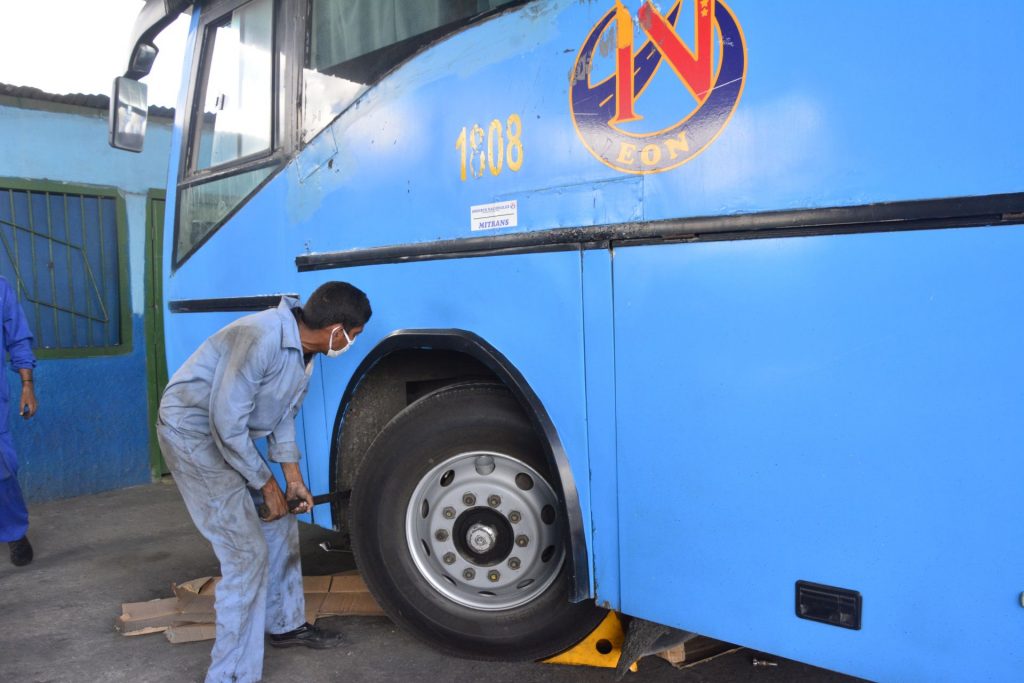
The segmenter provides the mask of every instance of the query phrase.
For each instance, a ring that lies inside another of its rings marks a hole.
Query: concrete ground
[[[0,680],[22,683],[119,681],[176,683],[203,680],[211,642],[171,645],[159,634],[126,638],[112,628],[122,603],[171,596],[170,583],[220,573],[209,545],[196,532],[171,480],[162,483],[30,507],[32,539],[37,559],[25,569],[10,566],[4,547],[0,559]],[[473,681],[529,683],[538,682],[602,682],[615,680],[612,670],[531,663],[499,664],[456,659],[437,653],[381,617],[345,617],[320,620],[320,624],[343,631],[349,642],[334,651],[310,651],[303,648],[266,651],[264,680],[269,682],[362,681]],[[627,683],[681,682],[834,683],[857,680],[790,661],[767,657],[779,663],[778,668],[753,668],[750,660],[759,653],[742,650],[678,671],[658,658],[644,658],[637,673],[627,675]],[[303,563],[306,574],[330,573],[354,567],[350,553],[324,553],[317,544],[330,536],[328,531],[302,526]]]

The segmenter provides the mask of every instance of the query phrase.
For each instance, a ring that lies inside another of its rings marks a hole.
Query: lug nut
[[[469,506],[474,506],[476,503],[476,498],[474,494],[470,493],[465,493],[462,499],[464,505]]]
[[[500,573],[496,570],[491,570],[488,574],[488,579],[492,582],[497,582],[500,578]]]
[[[435,532],[435,537],[437,541],[443,542],[447,540],[449,536],[448,531],[444,529],[440,529]]]
[[[521,513],[518,511],[513,511],[509,513],[508,518],[511,523],[515,524],[521,521],[522,517]]]
[[[488,505],[493,508],[498,508],[501,504],[501,500],[500,496],[496,495],[492,495],[488,497]]]
[[[456,512],[454,508],[449,506],[444,508],[443,512],[443,516],[447,519],[454,519],[456,515]]]
[[[454,553],[448,552],[443,556],[443,560],[445,564],[451,565],[456,561],[456,557]]]
[[[467,580],[473,580],[475,577],[475,570],[472,568],[466,568],[463,573],[463,577]]]
[[[510,569],[517,570],[521,567],[521,563],[520,559],[516,557],[513,557],[508,560],[508,565]]]
[[[516,545],[520,547],[526,547],[529,543],[529,538],[525,535],[518,535],[515,540]]]

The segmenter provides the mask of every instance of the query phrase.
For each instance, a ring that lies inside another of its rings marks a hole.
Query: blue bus
[[[369,294],[376,315],[351,354],[317,367],[299,422],[306,480],[327,501],[312,510],[312,523],[350,532],[358,564],[373,593],[394,621],[446,652],[481,658],[537,659],[562,650],[589,632],[608,610],[879,681],[1019,680],[1024,670],[1024,543],[1020,507],[1024,467],[1024,127],[1022,87],[1024,4],[1013,2],[759,2],[752,0],[148,0],[136,25],[131,58],[111,101],[111,142],[126,149],[141,148],[154,35],[183,11],[192,16],[167,187],[164,293],[168,365],[175,368],[212,332],[241,314],[275,305],[283,293],[305,297],[326,280],[349,280]]]

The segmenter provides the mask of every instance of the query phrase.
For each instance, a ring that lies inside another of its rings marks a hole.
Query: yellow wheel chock
[[[561,653],[543,661],[543,663],[572,665],[580,665],[615,669],[617,667],[622,646],[625,639],[625,633],[617,613],[610,610],[604,620],[587,637],[571,648]],[[637,671],[637,665],[634,661],[630,667],[630,671]]]

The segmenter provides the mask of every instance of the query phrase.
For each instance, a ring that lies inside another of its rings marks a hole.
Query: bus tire
[[[392,619],[435,648],[456,656],[490,660],[537,660],[570,648],[594,629],[606,613],[591,600],[575,603],[568,601],[570,560],[564,511],[551,485],[540,441],[516,400],[503,385],[475,383],[446,387],[415,401],[392,419],[374,441],[355,476],[352,500],[352,538],[357,564],[372,594]]]

